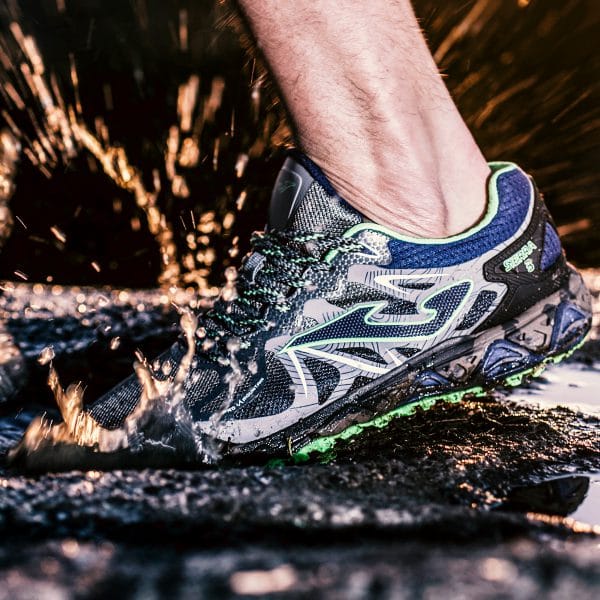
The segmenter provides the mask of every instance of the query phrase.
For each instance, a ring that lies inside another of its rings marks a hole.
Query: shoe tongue
[[[350,227],[362,221],[361,215],[340,198],[318,166],[305,156],[298,153],[287,157],[278,175],[272,192],[269,212],[268,229],[294,231],[327,232],[340,234]]]
[[[341,198],[336,193],[333,187],[319,168],[309,158],[295,151],[285,161],[278,175],[272,192],[267,230],[320,233],[325,232],[334,235],[340,235],[353,226],[363,221],[362,216]],[[268,257],[258,251],[254,251],[245,258],[238,273],[238,278],[244,278],[246,286],[256,283]],[[237,314],[243,315],[253,301],[249,300],[242,308],[234,302],[228,308],[228,315],[233,318]],[[306,252],[319,256],[322,251],[319,246],[308,241],[302,243]],[[254,305],[257,311],[261,309],[260,302],[254,301]]]
[[[280,170],[272,190],[268,221],[269,229],[283,230],[288,229],[293,222],[296,212],[300,209],[307,192],[315,180],[303,166],[292,157],[288,156]]]

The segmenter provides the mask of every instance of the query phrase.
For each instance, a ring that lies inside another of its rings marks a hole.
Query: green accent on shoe
[[[447,244],[468,238],[488,225],[497,214],[499,203],[498,192],[496,183],[498,178],[501,174],[520,168],[515,164],[508,162],[489,162],[489,166],[492,173],[488,182],[488,196],[486,213],[480,221],[462,233],[444,238],[418,238],[400,234],[382,225],[370,222],[361,223],[350,228],[342,235],[346,238],[351,237],[365,230],[379,232],[393,239],[417,244],[430,245]],[[340,251],[336,249],[332,249],[326,254],[324,261],[330,264]]]
[[[588,336],[584,336],[576,345],[564,352],[554,356],[548,356],[535,366],[508,376],[501,382],[495,385],[491,384],[488,389],[481,386],[476,386],[441,394],[424,397],[397,408],[383,415],[378,416],[367,422],[351,425],[338,434],[318,438],[306,444],[292,455],[292,461],[296,464],[308,461],[312,453],[327,454],[332,453],[334,447],[339,440],[348,440],[359,435],[366,429],[375,427],[380,429],[386,427],[393,420],[398,417],[413,415],[417,409],[428,410],[440,401],[448,403],[457,403],[461,401],[467,396],[484,397],[497,386],[503,385],[513,387],[520,385],[526,377],[538,377],[548,364],[556,364],[567,358],[583,345]]]
[[[286,459],[280,458],[274,458],[270,460],[265,464],[265,468],[279,468],[283,467],[288,466],[288,462]]]
[[[510,272],[525,262],[528,272],[532,272],[529,267],[528,262],[532,265],[533,269],[535,268],[533,264],[529,259],[531,255],[538,247],[531,239],[527,243],[522,246],[519,250],[503,261],[503,266],[506,272]]]
[[[463,390],[458,390],[444,394],[426,397],[404,405],[364,423],[352,425],[335,435],[318,438],[306,445],[294,454],[292,458],[295,463],[305,462],[309,459],[309,455],[316,452],[321,454],[331,451],[339,440],[348,440],[361,434],[364,429],[374,427],[382,430],[393,420],[398,417],[404,417],[413,415],[417,409],[428,410],[441,400],[448,403],[458,403],[468,394],[478,397],[485,396],[486,392],[479,386]]]

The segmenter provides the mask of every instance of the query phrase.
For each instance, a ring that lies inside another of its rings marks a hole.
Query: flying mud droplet
[[[3,244],[12,231],[13,221],[11,212],[9,208],[8,203],[14,191],[14,182],[20,149],[20,145],[15,137],[7,130],[0,130],[0,244]]]
[[[232,266],[226,269],[225,272],[226,283],[225,284],[221,291],[221,298],[226,302],[230,302],[234,300],[237,296],[236,280],[237,278],[237,270]]]
[[[235,174],[238,179],[243,177],[244,173],[249,161],[249,157],[248,154],[243,153],[239,154],[235,166]]]

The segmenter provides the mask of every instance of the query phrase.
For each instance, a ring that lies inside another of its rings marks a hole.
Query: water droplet
[[[38,358],[39,364],[44,365],[48,364],[50,362],[55,358],[55,354],[54,350],[52,346],[48,346],[43,349]]]

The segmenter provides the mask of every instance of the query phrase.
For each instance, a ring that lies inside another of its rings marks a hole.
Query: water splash
[[[110,454],[123,450],[137,452],[151,448],[160,448],[184,453],[187,460],[201,459],[203,448],[201,437],[193,437],[191,416],[185,405],[184,383],[191,369],[196,343],[197,317],[188,309],[181,310],[181,325],[187,346],[186,351],[174,373],[166,379],[159,381],[145,359],[140,356],[133,366],[142,388],[141,399],[136,407],[119,428],[112,430],[104,428],[83,407],[84,386],[80,383],[72,384],[66,390],[62,387],[56,370],[51,364],[48,382],[64,421],[57,423],[45,416],[36,417],[28,427],[21,441],[9,452],[9,462],[15,462],[30,455],[51,452],[57,446],[89,449],[96,453]]]
[[[180,268],[177,258],[177,250],[174,242],[172,229],[165,216],[159,209],[157,201],[161,188],[158,172],[154,172],[153,181],[154,188],[150,191],[145,188],[140,171],[130,165],[124,149],[120,147],[108,144],[104,144],[90,132],[82,122],[73,122],[72,127],[74,134],[81,143],[99,162],[107,175],[120,187],[132,193],[138,206],[143,210],[146,216],[149,230],[158,243],[162,261],[162,271],[158,281],[163,285],[176,285],[180,275]]]
[[[236,390],[244,378],[244,373],[237,359],[237,353],[240,349],[241,345],[239,338],[234,337],[227,340],[227,347],[228,355],[226,363],[230,370],[225,376],[225,381],[227,384],[227,394],[219,409],[212,414],[209,420],[208,436],[204,433],[196,429],[196,434],[199,439],[203,439],[206,452],[211,461],[216,462],[220,457],[223,446],[223,442],[216,441],[223,438],[220,435],[220,428],[223,418],[233,402]]]
[[[13,194],[14,190],[14,181],[20,150],[20,144],[12,133],[8,130],[0,130],[0,245],[4,243],[11,233],[13,222],[12,216],[8,205],[9,201]]]
[[[10,12],[11,21],[8,28],[12,37],[0,35],[0,58],[6,69],[0,78],[0,90],[9,110],[2,110],[2,116],[8,127],[1,142],[10,134],[15,150],[4,160],[5,152],[0,152],[0,187],[5,189],[7,198],[14,193],[14,164],[21,153],[49,179],[58,165],[67,165],[82,152],[87,152],[97,160],[105,174],[119,187],[131,193],[136,204],[144,213],[149,231],[157,242],[161,258],[160,285],[169,288],[192,286],[206,297],[215,297],[219,289],[207,283],[216,257],[214,247],[216,236],[229,233],[236,220],[235,210],[226,211],[220,223],[213,210],[196,217],[193,208],[190,213],[193,228],[190,232],[185,221],[187,251],[179,252],[175,237],[176,230],[161,207],[164,199],[187,199],[191,194],[186,172],[198,167],[201,158],[200,141],[205,125],[214,123],[223,101],[225,82],[219,75],[212,78],[210,91],[206,97],[200,96],[200,76],[193,74],[179,86],[176,106],[178,123],[170,126],[164,141],[164,163],[151,169],[151,176],[131,163],[124,147],[113,141],[103,116],[95,116],[93,129],[84,120],[77,61],[73,54],[68,54],[70,90],[64,93],[55,74],[47,69],[34,37],[25,33],[16,10]],[[181,50],[185,50],[188,43],[187,10],[179,13]],[[218,170],[221,145],[218,136],[212,148],[212,167]],[[110,85],[104,84],[105,106],[111,107],[113,103]],[[239,180],[245,168],[243,153],[235,168],[235,175]],[[0,214],[0,223],[10,220],[10,211],[6,208]],[[55,232],[59,229],[55,227],[51,234],[63,244],[66,240]],[[232,112],[230,137],[235,133],[235,118]],[[97,273],[100,269],[98,263],[92,260],[91,265]],[[132,222],[132,228],[137,231],[141,224]],[[0,212],[4,195],[0,189]]]

